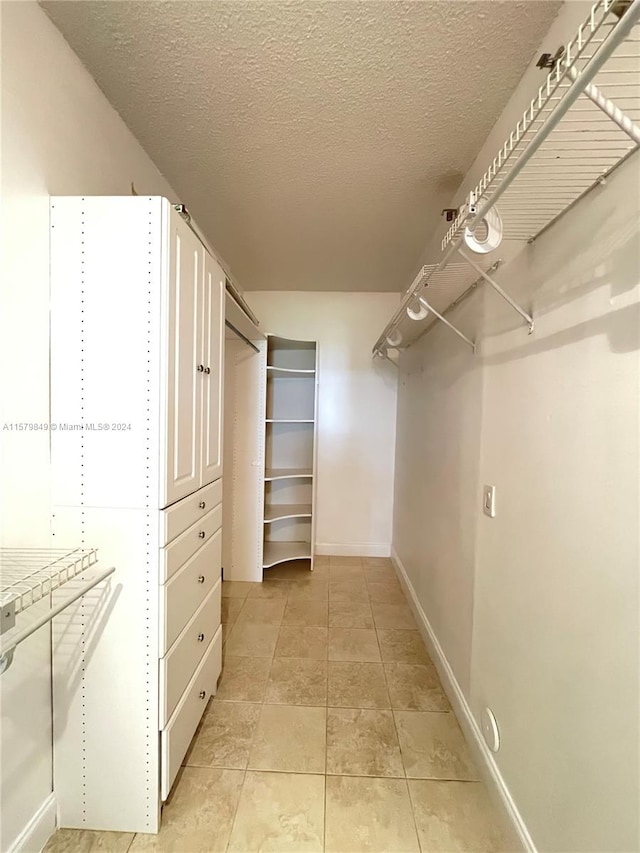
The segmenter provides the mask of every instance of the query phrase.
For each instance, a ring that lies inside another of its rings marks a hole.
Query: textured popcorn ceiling
[[[337,290],[405,290],[432,229],[542,40],[560,4],[544,0],[471,2],[194,2],[116,2],[55,0],[41,4],[190,210],[194,218],[245,290],[268,289]]]

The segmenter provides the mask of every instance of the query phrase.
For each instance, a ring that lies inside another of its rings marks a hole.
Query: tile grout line
[[[405,786],[408,794],[407,772],[395,714],[392,705],[391,694],[389,688],[388,677],[383,658],[381,645],[377,627],[375,628],[376,638],[378,644],[383,674],[387,691],[393,724],[402,766],[404,772],[405,782]],[[412,814],[415,827],[415,817],[412,806]],[[416,830],[416,837],[417,835],[417,828]]]
[[[231,824],[227,841],[225,848],[225,853],[230,850],[229,849],[237,817],[241,799],[245,784],[247,775],[247,769],[245,768],[241,785],[240,786]]]
[[[418,829],[414,799],[412,795],[411,787],[409,784],[409,780],[405,778],[405,783],[409,800],[409,803],[413,820],[414,827],[419,848],[423,853],[427,853],[427,851],[423,851],[423,848],[420,835]]]

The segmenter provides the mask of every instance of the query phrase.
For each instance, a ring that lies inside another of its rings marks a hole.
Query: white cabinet
[[[222,473],[222,433],[221,429],[223,333],[224,315],[224,273],[180,216],[171,209],[169,219],[169,265],[167,318],[168,322],[167,334],[168,368],[166,395],[166,488],[162,503],[166,506],[220,477]]]
[[[55,543],[85,543],[97,548],[101,564],[116,566],[110,583],[57,618],[53,624],[54,785],[60,827],[137,832],[157,832],[161,809],[209,698],[215,691],[221,667],[222,454],[223,334],[224,273],[167,199],[135,197],[52,198],[51,209],[51,396],[52,532]]]
[[[176,212],[169,213],[168,234],[169,275],[166,283],[167,303],[167,378],[165,418],[166,422],[166,452],[162,455],[166,462],[166,479],[162,505],[166,506],[196,490],[201,483],[202,392],[203,294],[203,249],[198,239]]]
[[[222,445],[223,437],[222,424],[223,388],[224,316],[225,280],[223,270],[210,255],[204,252],[202,331],[202,354],[200,362],[203,366],[202,429],[201,485],[205,485],[219,478],[222,474]]]

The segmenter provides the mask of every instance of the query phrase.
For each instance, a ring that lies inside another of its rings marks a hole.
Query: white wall
[[[640,192],[628,192],[640,179],[638,154],[609,181],[508,268],[508,278],[520,298],[532,297],[538,327],[532,339],[517,331],[498,331],[496,311],[487,310],[488,339],[483,351],[483,404],[480,482],[497,484],[497,519],[479,518],[470,697],[475,714],[490,703],[501,723],[504,740],[499,763],[539,849],[563,851],[639,850],[638,817],[639,637],[639,408]]]
[[[316,548],[320,554],[388,555],[391,541],[397,381],[395,368],[386,362],[372,360],[371,347],[398,303],[400,295],[392,293],[344,293],[252,292],[244,295],[259,319],[262,331],[287,337],[319,341],[319,373]]]
[[[176,196],[35,1],[1,3],[2,55],[2,201],[0,213],[2,229],[0,358],[2,414],[0,422],[49,422],[48,376],[48,210],[50,194],[129,194],[132,180],[138,193]],[[1,724],[1,809],[0,849],[7,852],[52,791],[50,675],[50,634],[46,627],[19,648],[12,668],[0,678]],[[49,544],[49,440],[46,432],[0,432],[1,466],[0,493],[1,541],[4,546]]]
[[[542,851],[638,851],[639,608],[639,436],[640,162],[637,155],[496,276],[525,307],[532,304],[537,328],[530,338],[520,320],[490,289],[482,289],[452,315],[463,331],[483,341],[477,357],[444,327],[435,328],[403,357],[399,388],[394,547],[477,722],[485,704],[494,709],[502,736],[496,764],[536,847]],[[584,4],[568,4],[545,48],[558,44],[584,14]],[[497,517],[492,520],[482,514],[481,491],[484,482],[497,486]],[[493,138],[488,146],[492,156],[501,139]]]
[[[475,490],[468,487],[478,479],[480,452],[480,418],[482,395],[482,373],[469,348],[443,326],[437,326],[423,341],[410,348],[402,358],[399,376],[394,530],[393,543],[433,628],[463,689],[468,692],[470,677],[477,511]],[[459,313],[469,318],[465,326],[469,332],[474,324],[470,305]]]

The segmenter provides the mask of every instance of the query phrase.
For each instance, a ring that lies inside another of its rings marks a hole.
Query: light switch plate
[[[495,506],[495,486],[485,484],[483,492],[483,509],[485,514],[493,519],[496,515]]]

